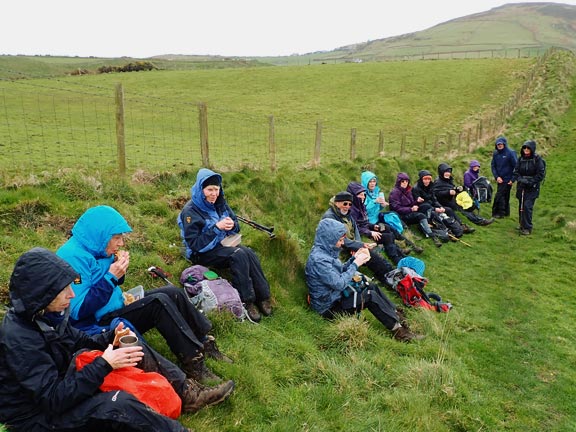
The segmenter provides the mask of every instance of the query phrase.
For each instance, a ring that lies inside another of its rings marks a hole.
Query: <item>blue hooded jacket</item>
[[[79,328],[83,328],[87,330],[93,326],[107,313],[124,307],[124,300],[121,287],[123,280],[119,280],[112,274],[108,270],[114,259],[113,255],[108,256],[106,252],[107,246],[113,235],[129,233],[132,229],[122,215],[112,207],[106,206],[97,206],[89,209],[81,216],[72,228],[72,237],[58,249],[57,255],[69,263],[81,277],[81,283],[73,285],[75,295],[70,304],[72,323]],[[79,320],[82,324],[78,325]]]
[[[178,224],[180,228],[183,244],[186,250],[186,257],[190,259],[193,255],[207,252],[218,246],[225,237],[238,233],[240,229],[236,216],[225,200],[221,175],[209,169],[202,168],[198,171],[196,181],[191,189],[191,200],[187,202],[177,219]],[[207,201],[203,192],[204,184],[210,177],[215,177],[220,188],[220,193],[214,204]],[[231,217],[235,223],[235,227],[229,231],[220,230],[215,224],[225,217]]]
[[[361,182],[362,186],[366,189],[366,196],[364,204],[368,217],[368,221],[372,224],[376,224],[379,222],[378,215],[383,209],[379,203],[375,202],[380,192],[380,188],[378,184],[378,178],[373,172],[369,171],[365,171],[361,173]],[[371,191],[369,191],[368,186],[369,181],[376,178],[376,184],[375,188]]]
[[[491,169],[494,179],[501,177],[504,183],[507,183],[513,179],[513,172],[517,162],[517,156],[515,152],[508,147],[506,137],[499,137],[495,143],[495,149],[493,152],[491,163]],[[500,143],[504,144],[504,148],[500,149],[496,146]]]
[[[306,263],[305,270],[306,282],[309,290],[311,307],[317,312],[321,314],[329,310],[333,303],[340,299],[344,290],[352,279],[358,268],[354,261],[354,257],[350,258],[346,263],[342,263],[339,259],[340,248],[336,248],[336,244],[341,237],[346,234],[346,229],[343,224],[333,219],[326,218],[320,221],[317,228],[314,243]]]

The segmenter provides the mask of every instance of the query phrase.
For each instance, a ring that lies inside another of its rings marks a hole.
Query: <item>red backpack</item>
[[[386,275],[386,279],[392,287],[401,298],[404,304],[409,307],[421,307],[425,309],[432,310],[439,312],[448,312],[452,307],[451,303],[443,302],[439,294],[431,293],[426,293],[424,289],[428,282],[428,279],[421,276],[409,267],[401,267],[401,268],[393,270]]]

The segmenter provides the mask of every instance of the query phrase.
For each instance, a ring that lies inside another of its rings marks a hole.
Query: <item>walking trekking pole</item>
[[[267,233],[270,239],[271,239],[275,238],[275,234],[273,233],[274,229],[274,227],[267,227],[263,225],[262,225],[238,215],[236,215],[237,219],[242,222],[252,227],[253,228]]]
[[[523,211],[524,211],[523,205],[524,207],[524,193],[525,189],[523,187],[521,194],[520,211],[520,219],[519,223],[522,228]]]
[[[465,245],[469,247],[473,247],[470,244],[464,241],[450,233],[448,233],[449,238],[456,241],[460,242]]]
[[[174,284],[169,280],[167,275],[165,271],[158,267],[152,266],[147,269],[147,270],[150,275],[155,278],[160,278],[164,280],[167,283],[172,286],[174,286]]]

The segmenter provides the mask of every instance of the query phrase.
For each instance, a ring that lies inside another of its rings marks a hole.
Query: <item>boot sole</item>
[[[232,381],[232,385],[226,393],[220,398],[216,400],[205,405],[206,407],[215,405],[220,403],[224,401],[231,395],[235,388],[235,383],[236,382]]]

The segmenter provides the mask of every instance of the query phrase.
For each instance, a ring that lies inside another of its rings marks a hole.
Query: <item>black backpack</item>
[[[493,193],[493,189],[492,186],[487,178],[483,176],[479,176],[473,183],[470,192],[472,197],[475,202],[482,203],[487,202],[491,202]]]

